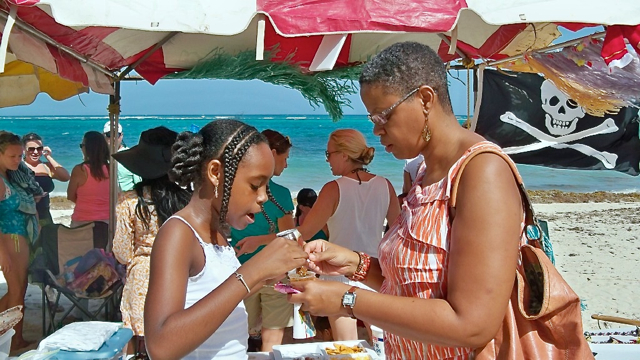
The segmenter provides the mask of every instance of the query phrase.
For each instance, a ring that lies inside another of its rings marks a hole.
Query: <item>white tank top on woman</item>
[[[389,206],[390,197],[387,180],[379,176],[375,176],[368,181],[362,181],[361,185],[358,180],[346,177],[335,180],[339,188],[339,202],[334,214],[327,221],[329,233],[329,241],[352,250],[363,252],[373,257],[378,258],[378,246],[382,238],[384,223]]]
[[[188,279],[185,303],[185,309],[189,308],[219,286],[241,266],[232,247],[228,246],[222,246],[206,243],[202,239],[192,226],[184,219],[178,216],[172,216],[171,218],[179,219],[191,228],[203,249],[205,257],[205,265],[200,273]],[[183,358],[196,360],[211,359],[247,359],[248,322],[243,300],[236,307],[214,334],[195,350]],[[176,336],[188,336],[188,334],[176,334]]]

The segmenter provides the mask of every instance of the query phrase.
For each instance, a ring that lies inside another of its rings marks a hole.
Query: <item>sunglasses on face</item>
[[[44,147],[43,146],[39,146],[37,147],[28,147],[27,150],[29,152],[42,152]]]
[[[369,120],[375,125],[383,125],[388,122],[389,116],[394,109],[398,106],[405,101],[419,90],[419,87],[410,92],[390,107],[383,111],[377,114],[373,115],[368,115]]]
[[[111,134],[110,132],[106,132],[108,133],[104,133],[104,136],[108,138],[110,138]],[[118,133],[118,137],[122,136],[121,135],[121,133]]]
[[[329,160],[330,155],[334,153],[338,152],[340,151],[334,151],[328,152],[330,151],[325,151],[325,155],[327,160]]]

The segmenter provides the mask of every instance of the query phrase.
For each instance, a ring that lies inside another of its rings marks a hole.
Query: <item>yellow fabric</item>
[[[5,66],[5,72],[0,75],[0,107],[6,107],[18,105],[26,105],[32,103],[38,94],[42,92],[46,93],[54,100],[60,101],[81,93],[88,93],[88,88],[78,82],[74,82],[63,78],[58,75],[31,64],[17,60],[9,62]]]

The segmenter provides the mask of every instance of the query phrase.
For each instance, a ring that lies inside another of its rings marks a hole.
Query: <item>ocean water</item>
[[[363,132],[369,145],[376,148],[375,157],[369,168],[371,172],[388,178],[399,193],[402,186],[402,177],[404,161],[395,159],[391,154],[386,153],[372,132],[372,125],[365,116],[359,115],[348,116],[337,122],[333,122],[328,116],[308,115],[284,115],[266,116],[252,115],[208,116],[122,116],[119,121],[123,127],[125,145],[130,146],[137,144],[141,131],[162,125],[179,132],[203,126],[214,119],[232,117],[246,122],[261,130],[270,128],[289,136],[294,146],[290,153],[289,166],[275,181],[290,189],[295,194],[300,188],[309,187],[319,191],[326,182],[334,179],[326,162],[324,153],[329,135],[333,130],[341,128],[353,128]],[[52,154],[57,161],[71,171],[72,167],[83,160],[79,145],[85,132],[93,130],[102,131],[104,123],[109,120],[107,116],[88,116],[86,117],[0,117],[0,130],[6,130],[21,135],[31,132],[37,132],[43,138],[44,144],[52,149]],[[634,177],[614,171],[590,171],[564,170],[525,165],[517,165],[528,189],[537,190],[556,190],[579,192],[606,191],[623,192],[640,191],[640,177]],[[66,196],[66,183],[57,182],[53,196]]]

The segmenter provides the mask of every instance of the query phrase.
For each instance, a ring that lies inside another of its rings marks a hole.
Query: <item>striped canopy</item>
[[[382,0],[166,0],[0,0],[0,29],[3,33],[3,44],[8,33],[8,48],[17,58],[101,93],[113,93],[112,83],[120,70],[133,65],[137,73],[153,84],[167,74],[188,70],[217,50],[232,55],[248,50],[255,51],[257,60],[262,59],[265,52],[277,45],[277,51],[270,61],[288,60],[300,64],[302,71],[321,71],[364,61],[392,43],[409,40],[421,42],[434,48],[445,61],[461,58],[497,60],[529,50],[547,47],[559,34],[556,23],[633,25],[639,22],[640,0],[619,0],[615,7],[591,0],[466,0],[434,0],[412,1]]]

